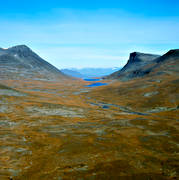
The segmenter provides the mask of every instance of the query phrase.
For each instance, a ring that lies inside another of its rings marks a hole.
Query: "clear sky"
[[[28,46],[46,60],[59,68],[66,68],[75,67],[79,68],[86,67],[119,67],[124,65],[128,59],[129,53],[135,51],[159,54],[164,53],[170,49],[179,48],[179,0],[0,0],[0,47],[7,48],[15,45],[24,44]]]

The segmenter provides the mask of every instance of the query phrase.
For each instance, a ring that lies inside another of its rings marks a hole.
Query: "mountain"
[[[131,52],[129,59],[127,63],[121,70],[117,71],[110,75],[105,78],[113,79],[120,78],[120,80],[127,80],[135,77],[138,75],[134,72],[136,72],[140,69],[141,69],[145,66],[149,64],[153,63],[153,62],[156,58],[160,57],[159,55],[149,54],[142,53],[138,52],[133,52],[132,54]]]
[[[169,51],[163,55],[153,59],[147,61],[151,61],[144,66],[136,67],[135,61],[130,64],[131,59],[123,69],[105,78],[117,80],[109,85],[98,90],[94,91],[95,97],[101,97],[101,100],[105,96],[106,101],[112,103],[116,102],[116,103],[120,102],[123,106],[134,109],[137,111],[156,112],[169,111],[173,109],[175,110],[179,108],[179,95],[178,97],[179,89],[179,49],[174,49]],[[133,63],[134,67],[131,67]]]
[[[82,78],[85,76],[80,73],[74,70],[68,69],[61,69],[61,72],[69,76],[78,78]]]
[[[179,106],[179,95],[178,97],[179,91],[179,49],[174,49],[169,51],[165,54],[154,59],[151,59],[149,63],[143,66],[136,68],[135,62],[129,63],[121,70],[111,75],[107,78],[111,77],[116,80],[109,85],[101,88],[94,91],[94,96],[106,100],[106,102],[115,103],[113,102],[119,103],[123,106],[134,109],[137,111],[156,112],[178,110]],[[131,67],[133,63],[134,67]],[[129,66],[129,69],[126,67]],[[123,76],[126,75],[126,77]]]
[[[19,45],[6,49],[0,48],[0,79],[24,79],[45,80],[58,80],[64,78],[68,78],[62,72],[46,61],[40,57],[28,47],[25,45]]]
[[[78,70],[78,72],[80,72],[82,74],[86,77],[99,77],[108,75],[116,71],[117,70],[121,69],[117,67],[115,68],[83,68]]]
[[[125,138],[125,142],[131,145],[128,149],[132,150],[135,146],[136,149],[131,151],[134,156],[130,156],[128,151],[126,161],[127,161],[131,158],[130,162],[135,159],[138,161],[142,159],[142,162],[146,161],[146,164],[139,167],[142,171],[155,166],[155,172],[159,171],[150,178],[153,179],[170,179],[179,177],[179,173],[173,176],[171,172],[179,172],[177,168],[179,167],[179,160],[178,156],[174,154],[178,149],[177,145],[179,140],[175,136],[179,134],[178,118],[179,106],[179,49],[174,49],[159,57],[146,56],[150,58],[143,58],[141,61],[141,54],[138,54],[140,58],[138,58],[136,53],[130,55],[130,60],[124,68],[120,71],[111,75],[114,80],[108,80],[108,85],[95,88],[87,93],[89,99],[98,110],[100,105],[103,109],[104,106],[108,107],[107,111],[111,118],[116,107],[116,113],[115,120],[109,122],[116,130],[112,131],[111,135],[112,139],[116,138],[115,134],[116,132],[123,138]],[[120,179],[148,179],[147,175],[125,178]],[[129,167],[125,168],[128,176],[130,173]],[[140,153],[135,156],[133,152],[137,150]],[[145,65],[138,63],[145,59]],[[137,172],[134,168],[132,172]],[[161,177],[156,175],[161,173]],[[136,162],[134,166],[138,167]],[[151,170],[147,171],[152,173],[152,168]],[[128,76],[125,79],[124,75]],[[126,140],[127,136],[130,139]],[[123,151],[122,148],[118,151]]]
[[[167,74],[175,73],[179,71],[178,65],[179,55],[179,49],[174,49],[167,52],[167,53],[161,56],[157,55],[140,53],[135,52],[130,54],[130,57],[126,65],[120,70],[104,78],[109,79],[118,79],[124,81],[125,81],[138,77],[142,77],[146,75],[153,75]]]
[[[147,65],[142,68],[141,68],[136,72],[136,76],[142,76],[146,74],[148,74],[150,76],[156,76],[169,75],[173,75],[177,77],[179,72],[179,49],[174,49],[167,52],[167,53],[155,59],[152,63]]]
[[[90,78],[97,77],[106,76],[122,68],[116,67],[113,68],[83,68],[79,69],[75,68],[69,69],[62,69],[61,71],[66,74],[74,77],[83,78]]]

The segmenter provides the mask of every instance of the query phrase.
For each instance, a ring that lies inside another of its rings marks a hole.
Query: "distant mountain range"
[[[67,75],[73,77],[80,78],[84,78],[84,75],[83,75],[76,70],[68,69],[61,69],[61,73],[62,72]]]
[[[62,72],[52,65],[40,57],[29,48],[27,46],[23,45],[18,45],[20,46],[16,46],[6,49],[0,48],[0,79],[24,79],[45,80],[59,80],[63,78],[67,78],[67,76],[62,73]]]
[[[67,69],[61,69],[61,70],[63,73],[73,77],[82,78],[88,78],[99,77],[106,76],[112,73],[121,69],[122,68],[116,67],[112,68],[85,68],[79,69],[75,68]]]

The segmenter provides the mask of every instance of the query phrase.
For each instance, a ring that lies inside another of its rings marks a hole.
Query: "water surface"
[[[94,87],[107,85],[107,83],[96,82],[98,83],[93,83],[89,85],[85,86],[88,87]]]
[[[100,81],[102,79],[83,79],[86,81]]]

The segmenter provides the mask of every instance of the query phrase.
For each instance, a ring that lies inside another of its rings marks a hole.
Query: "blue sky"
[[[0,12],[0,46],[6,48],[16,45],[23,44],[27,45],[46,60],[59,68],[66,68],[75,67],[79,68],[86,67],[110,67],[123,66],[126,62],[130,52],[136,51],[160,54],[164,53],[170,49],[179,48],[179,1],[177,0],[130,0],[95,0],[78,0],[72,1],[64,0],[37,0],[8,0],[1,1]]]

